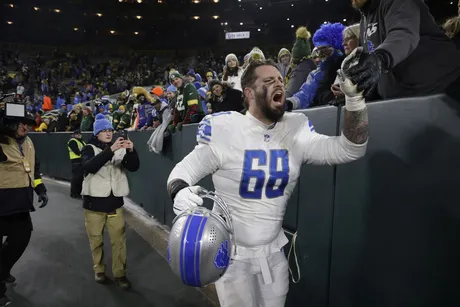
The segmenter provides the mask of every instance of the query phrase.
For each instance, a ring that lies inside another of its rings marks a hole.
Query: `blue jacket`
[[[321,62],[316,69],[309,74],[305,83],[301,87],[299,91],[288,99],[293,103],[293,109],[305,109],[311,106],[313,103],[319,87],[325,77],[325,71],[327,71],[327,67],[331,62],[332,64],[337,57],[343,57],[343,53],[339,50],[335,50],[333,54],[324,61]]]

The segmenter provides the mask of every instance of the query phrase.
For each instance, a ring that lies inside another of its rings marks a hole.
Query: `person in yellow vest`
[[[138,155],[131,140],[120,137],[113,142],[113,125],[107,120],[103,114],[97,114],[94,126],[94,135],[82,151],[82,160],[85,176],[82,189],[85,224],[92,253],[95,281],[102,284],[106,281],[103,246],[103,236],[104,228],[107,227],[112,245],[112,271],[116,284],[123,289],[129,289],[131,285],[126,276],[126,245],[125,224],[122,207],[124,203],[124,197],[129,195],[129,185],[125,171],[136,172],[139,168],[140,164]]]
[[[72,168],[72,175],[70,193],[71,198],[81,198],[82,183],[83,181],[84,173],[82,165],[81,151],[86,144],[82,139],[82,135],[80,130],[75,130],[72,135],[71,138],[67,144]]]
[[[33,118],[23,117],[6,117],[4,115],[0,117],[0,206],[0,238],[7,237],[0,249],[0,306],[6,306],[11,302],[6,295],[6,284],[15,282],[15,278],[10,273],[13,267],[23,254],[29,243],[33,227],[30,212],[36,211],[33,204],[33,191],[37,194],[42,209],[48,202],[47,191],[41,179],[39,165],[32,140],[26,135],[35,123]]]

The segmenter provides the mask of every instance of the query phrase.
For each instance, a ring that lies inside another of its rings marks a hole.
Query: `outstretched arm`
[[[300,139],[303,143],[305,149],[304,156],[304,162],[315,164],[327,164],[331,165],[347,163],[358,159],[364,155],[367,149],[368,131],[368,115],[364,97],[362,92],[358,92],[357,86],[352,83],[346,74],[349,67],[354,65],[359,59],[359,55],[354,51],[345,59],[342,65],[342,69],[338,71],[341,89],[346,98],[344,126],[341,136],[335,137],[328,136],[316,133],[311,122],[307,120],[308,126],[303,129],[300,134]]]
[[[345,118],[344,120],[343,135],[351,142],[355,144],[363,144],[367,142],[369,133],[368,132],[368,116],[367,107],[364,107],[363,109],[355,111],[349,111],[346,109],[344,114]]]

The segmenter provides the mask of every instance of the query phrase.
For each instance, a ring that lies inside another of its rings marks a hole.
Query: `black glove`
[[[343,68],[346,72],[352,82],[357,85],[357,89],[359,92],[363,91],[364,96],[366,96],[375,89],[379,81],[381,75],[382,65],[383,60],[381,55],[377,53],[364,53],[359,55],[359,61],[356,65],[349,68],[345,67]]]
[[[293,108],[293,105],[292,101],[286,99],[285,102],[286,110],[287,112],[291,112]]]
[[[42,204],[38,207],[41,208],[42,208],[46,206],[48,202],[48,197],[46,193],[42,193],[40,194],[39,194],[38,198],[38,202],[42,202]]]

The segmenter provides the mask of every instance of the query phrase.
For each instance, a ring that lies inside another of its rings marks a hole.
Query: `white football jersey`
[[[170,175],[168,182],[179,178],[192,185],[211,172],[216,193],[229,205],[235,230],[236,245],[247,247],[259,247],[271,244],[280,234],[287,203],[295,187],[303,163],[328,164],[344,163],[357,159],[365,153],[365,145],[357,145],[350,142],[343,136],[327,136],[316,133],[312,124],[303,113],[286,113],[280,121],[275,124],[267,126],[248,113],[244,115],[236,112],[223,112],[206,116],[199,125],[197,136],[198,144],[193,151],[177,165]]]

